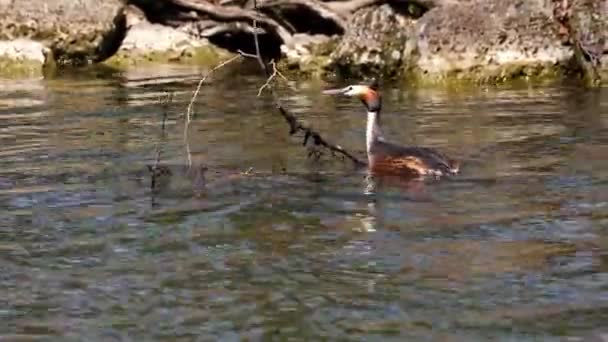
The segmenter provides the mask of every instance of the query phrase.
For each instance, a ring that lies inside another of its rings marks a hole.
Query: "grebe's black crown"
[[[379,89],[379,81],[375,78],[373,78],[367,82],[366,83],[369,88],[375,91],[378,91]]]

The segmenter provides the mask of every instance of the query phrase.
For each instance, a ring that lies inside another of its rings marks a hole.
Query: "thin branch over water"
[[[330,151],[333,156],[338,155],[350,160],[356,167],[365,166],[367,163],[349,152],[339,145],[331,143],[327,139],[323,138],[319,132],[301,122],[283,106],[278,95],[275,90],[274,85],[277,76],[286,81],[286,77],[279,72],[273,60],[267,63],[263,60],[260,47],[258,33],[258,23],[254,15],[252,22],[253,30],[253,37],[255,48],[255,54],[250,54],[239,50],[237,55],[219,64],[213,68],[199,81],[188,106],[186,113],[186,117],[184,131],[184,141],[186,145],[186,151],[188,158],[188,166],[192,165],[188,140],[188,128],[192,118],[193,109],[193,104],[201,89],[202,85],[213,72],[227,65],[240,57],[255,59],[266,76],[266,82],[257,90],[260,97],[264,90],[268,90],[273,100],[274,105],[277,111],[289,125],[289,134],[293,135],[299,132],[304,135],[303,145],[307,146],[308,142],[312,141],[315,147],[322,147]],[[320,152],[314,149],[309,152],[309,156],[319,156]],[[258,11],[257,1],[253,0],[254,12]]]

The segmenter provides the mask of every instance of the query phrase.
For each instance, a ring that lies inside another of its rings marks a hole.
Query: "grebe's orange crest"
[[[374,89],[370,87],[364,86],[365,87],[363,91],[359,96],[360,99],[368,103],[377,99],[379,96],[378,92]]]

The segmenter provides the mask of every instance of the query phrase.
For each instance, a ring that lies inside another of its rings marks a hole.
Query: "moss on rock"
[[[208,46],[192,47],[179,51],[141,51],[119,52],[104,62],[104,64],[121,69],[134,66],[141,66],[159,64],[179,64],[190,65],[213,66],[230,57],[230,53],[210,45]]]
[[[11,41],[0,41],[0,77],[13,78],[18,78],[40,76],[48,69],[52,69],[55,65],[51,51],[41,43],[26,39],[18,39]]]
[[[130,28],[118,52],[103,63],[120,68],[132,66],[139,66],[151,64],[162,64],[173,63],[212,66],[234,54],[210,44],[206,39],[196,39],[185,33],[173,28],[146,22],[142,22]]]
[[[5,78],[25,78],[37,76],[41,76],[43,68],[41,63],[37,61],[27,60],[17,60],[4,56],[0,56],[0,77]]]
[[[569,70],[561,66],[548,63],[531,65],[526,63],[508,63],[491,69],[481,66],[473,67],[467,70],[455,70],[439,74],[429,74],[420,69],[414,68],[404,75],[401,81],[414,85],[422,87],[437,86],[451,88],[457,88],[465,86],[490,84],[495,85],[524,82],[531,84],[552,84],[564,78],[569,72]]]

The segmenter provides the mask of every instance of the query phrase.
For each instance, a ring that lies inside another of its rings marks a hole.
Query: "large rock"
[[[18,39],[13,41],[0,41],[0,77],[11,77],[38,76],[42,74],[45,65],[50,55],[50,50],[41,43],[27,39]]]
[[[365,7],[354,13],[351,19],[346,33],[338,44],[335,50],[330,56],[329,68],[336,70],[344,75],[359,77],[367,75],[375,75],[396,76],[402,74],[409,68],[411,53],[415,44],[413,38],[414,34],[415,21],[410,15],[398,12],[387,3],[378,7]]]
[[[55,60],[58,64],[81,65],[104,60],[113,54],[118,48],[126,32],[124,9],[124,4],[119,0],[23,0],[0,0],[0,40],[13,41],[20,38],[24,38],[41,42],[50,49]]]
[[[284,72],[288,72],[292,76],[296,76],[300,75],[307,76],[317,76],[322,77],[324,70],[330,62],[329,55],[335,49],[336,43],[336,37],[330,37],[323,35],[295,34],[290,42],[281,46],[281,52],[283,57],[279,64],[279,68]]]
[[[543,0],[480,0],[473,3],[437,7],[426,13],[417,23],[417,49],[416,74],[424,81],[432,81],[457,78],[485,82],[494,82],[523,77],[554,77],[569,70],[573,56],[573,50],[562,43],[557,26],[552,17],[552,7]]]
[[[577,53],[577,60],[582,68],[586,80],[593,85],[597,85],[608,82],[608,0],[571,0],[569,11],[569,16],[566,20],[570,30],[571,39]]]
[[[128,6],[126,10],[128,31],[118,51],[104,63],[114,66],[124,67],[147,64],[170,64],[174,63],[187,64],[195,64],[203,66],[209,66],[217,64],[222,60],[234,55],[212,44],[205,38],[196,37],[193,33],[190,26],[172,27],[159,24],[150,23],[143,12],[135,6]]]

